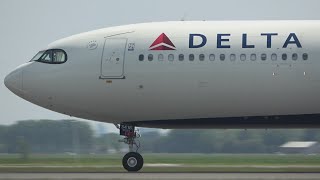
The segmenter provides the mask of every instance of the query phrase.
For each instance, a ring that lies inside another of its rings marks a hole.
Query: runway
[[[84,180],[146,180],[195,180],[258,180],[320,180],[320,173],[0,173],[0,180],[45,180]]]

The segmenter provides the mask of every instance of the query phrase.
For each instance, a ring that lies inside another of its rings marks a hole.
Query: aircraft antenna
[[[185,12],[180,20],[183,21],[185,21],[187,17],[187,12]]]

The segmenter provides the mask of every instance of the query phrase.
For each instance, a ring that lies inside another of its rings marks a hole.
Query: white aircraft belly
[[[118,121],[127,121],[159,120],[182,119],[226,117],[261,116],[300,114],[307,114],[320,112],[319,108],[320,102],[315,88],[310,88],[310,80],[298,66],[294,69],[284,68],[277,71],[277,74],[273,74],[275,65],[270,65],[260,64],[256,65],[240,64],[235,64],[221,65],[205,66],[196,66],[192,69],[182,71],[183,67],[179,66],[165,72],[160,69],[150,72],[138,73],[127,73],[127,79],[123,80],[116,80],[108,87],[110,91],[106,92],[113,95],[104,100],[100,98],[101,115],[107,117],[109,116]],[[99,100],[100,95],[94,100]],[[234,69],[229,67],[234,65]],[[107,110],[112,108],[112,112]]]

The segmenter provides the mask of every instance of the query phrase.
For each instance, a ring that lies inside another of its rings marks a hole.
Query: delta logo
[[[239,43],[240,44],[240,48],[245,49],[256,48],[256,45],[253,43],[250,44],[248,43],[251,37],[251,36],[246,33],[242,33],[241,35],[235,36],[231,34],[220,34],[219,32],[216,36],[215,48],[220,49],[228,49],[233,46],[230,42],[236,37],[242,37]],[[269,48],[273,48],[273,39],[277,37],[283,37],[283,45],[277,48],[288,48],[290,45],[295,46],[298,48],[302,48],[302,45],[296,33],[290,33],[286,36],[281,36],[277,33],[261,33],[260,38],[265,41],[264,47]],[[149,50],[176,50],[176,47],[166,35],[167,34],[163,33],[150,45]],[[198,34],[189,34],[189,49],[196,49],[204,47],[212,41],[208,42],[208,38],[206,35],[197,33]],[[211,46],[215,44],[211,44]]]
[[[162,33],[151,45],[149,48],[149,50],[176,50],[176,47],[175,46],[167,36],[165,33]]]

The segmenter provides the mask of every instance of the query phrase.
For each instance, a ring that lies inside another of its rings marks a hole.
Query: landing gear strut
[[[140,147],[140,142],[136,139],[141,137],[139,133],[135,130],[135,126],[131,125],[124,124],[120,124],[120,126],[116,126],[120,128],[120,135],[125,136],[123,140],[120,141],[123,142],[129,145],[129,153],[128,153],[123,157],[122,162],[123,166],[127,171],[132,172],[136,172],[140,170],[143,166],[144,160],[143,162],[143,157],[137,152]]]

